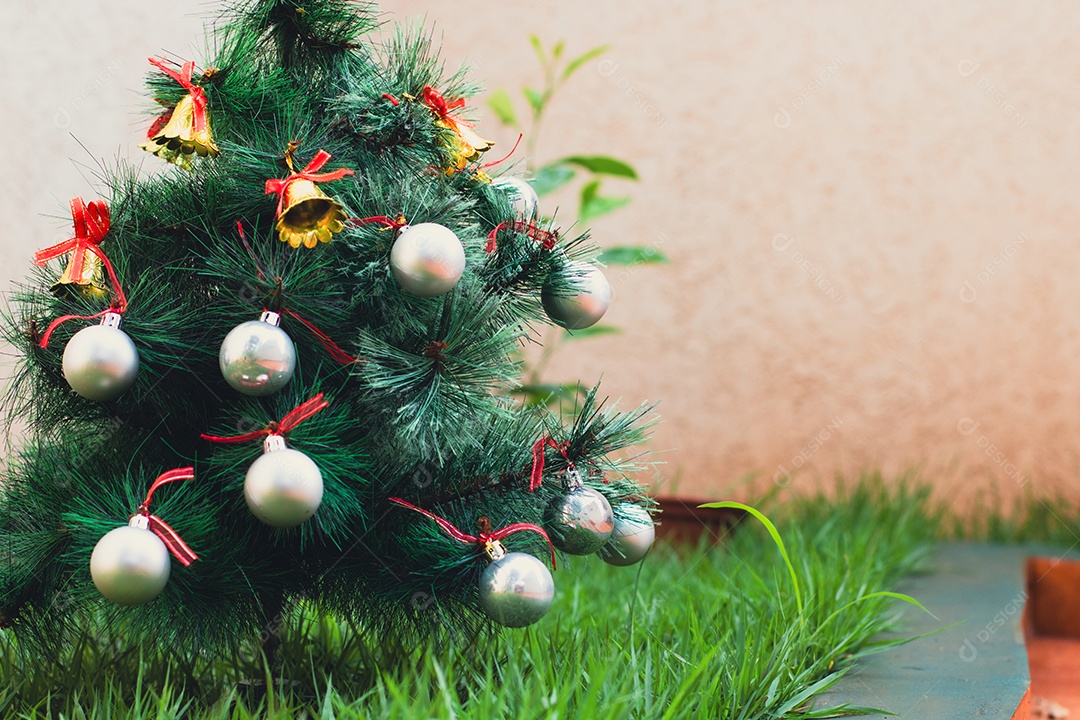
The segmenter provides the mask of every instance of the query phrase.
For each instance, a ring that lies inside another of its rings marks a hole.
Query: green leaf
[[[535,114],[539,115],[543,111],[544,99],[541,93],[530,87],[527,86],[522,88],[523,94]]]
[[[613,212],[627,205],[632,201],[632,197],[628,196],[611,197],[598,195],[594,192],[590,198],[585,202],[585,194],[583,190],[583,200],[579,212],[579,216],[582,222],[588,222]]]
[[[607,156],[569,156],[560,161],[564,163],[577,165],[593,173],[621,177],[638,181],[639,177],[634,168],[626,162]]]
[[[602,45],[594,48],[582,54],[570,62],[564,70],[562,74],[561,78],[564,82],[583,65],[593,59],[605,53],[610,49],[610,45]]]
[[[888,591],[877,591],[862,596],[848,603],[841,607],[828,618],[826,622],[839,613],[860,602],[876,598],[887,598],[899,600],[917,607],[927,614],[935,620],[940,620],[916,599],[906,594]]]
[[[522,397],[526,405],[533,407],[544,407],[559,402],[576,402],[583,394],[584,390],[579,383],[565,383],[561,384],[543,383],[525,384],[511,391],[515,395]]]
[[[562,55],[565,48],[565,43],[562,39],[553,46],[552,53],[552,58],[557,61]]]
[[[510,96],[505,90],[499,89],[492,93],[487,100],[487,105],[496,115],[501,123],[504,125],[516,128],[519,126]]]
[[[593,199],[597,196],[601,182],[600,180],[593,180],[582,187],[580,199],[582,207],[593,201]]]
[[[531,34],[529,38],[530,43],[542,66],[547,66],[548,62],[547,57],[539,37],[535,34]]]
[[[564,339],[569,340],[579,340],[604,335],[620,334],[621,330],[617,327],[608,325],[593,325],[593,326],[581,329],[573,330],[566,330],[564,334]]]
[[[773,523],[763,514],[753,507],[734,501],[719,502],[702,504],[698,508],[715,509],[740,509],[752,515],[760,521],[766,528],[780,552],[786,565],[794,587],[797,608],[798,606],[800,613],[804,610],[797,574],[788,554],[781,536]]]
[[[553,163],[541,167],[536,172],[534,177],[528,181],[540,197],[558,190],[572,181],[576,174],[574,170],[562,164]]]
[[[597,258],[601,263],[609,265],[631,265],[654,264],[665,264],[669,261],[667,257],[653,246],[627,246],[614,246],[605,248]]]

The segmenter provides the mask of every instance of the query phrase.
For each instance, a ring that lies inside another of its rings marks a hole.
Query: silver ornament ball
[[[296,353],[294,344],[288,334],[278,326],[280,319],[278,313],[264,312],[261,319],[242,323],[229,332],[222,343],[219,354],[219,365],[223,376],[229,385],[240,393],[251,396],[264,396],[272,394],[284,387],[292,379],[296,365]]]
[[[120,314],[110,313],[103,318],[102,324],[81,329],[69,340],[64,350],[62,362],[62,373],[74,392],[90,400],[107,401],[116,399],[134,384],[139,366],[139,355],[132,340],[120,327]]]
[[[395,241],[390,253],[390,266],[395,279],[405,292],[420,297],[433,297],[445,294],[455,287],[462,276],[465,266],[464,248],[458,237],[449,229],[437,223],[422,223],[405,227]]]
[[[538,212],[539,196],[530,184],[521,178],[510,176],[503,176],[492,181],[492,185],[501,189],[508,195],[516,215],[527,220],[535,217]]]
[[[565,494],[552,500],[546,509],[544,524],[554,546],[564,552],[574,555],[587,555],[598,551],[608,540],[613,532],[614,522],[613,512],[608,500],[600,493],[588,487],[578,487],[570,490]]]
[[[287,528],[297,526],[311,517],[319,509],[324,491],[322,475],[317,465],[306,455],[296,450],[282,447],[265,453],[250,466],[246,475],[244,487],[245,499],[250,510],[262,522],[277,528]]]
[[[609,540],[601,549],[598,554],[606,563],[616,566],[628,566],[639,562],[651,550],[655,537],[655,525],[648,511],[638,505],[629,505],[621,508],[615,519],[614,530]]]
[[[544,616],[550,608],[554,597],[554,583],[550,572],[544,563],[532,555],[519,552],[510,552],[489,564],[481,576],[479,584],[479,600],[484,612],[495,622],[508,628],[520,628],[534,623]]]
[[[558,275],[550,276],[543,285],[541,296],[543,306],[550,319],[559,325],[571,330],[582,329],[592,326],[602,318],[611,303],[611,289],[606,277],[600,269],[588,263],[574,261],[569,263]],[[566,289],[568,284],[571,289],[568,293]]]
[[[160,594],[169,580],[171,569],[169,553],[163,541],[149,530],[136,524],[117,528],[109,532],[98,541],[91,555],[90,570],[94,584],[104,597],[120,605],[137,605],[149,602]],[[141,520],[137,515],[133,522]]]

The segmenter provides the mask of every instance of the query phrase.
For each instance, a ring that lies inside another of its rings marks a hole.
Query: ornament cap
[[[502,543],[498,540],[487,540],[484,545],[484,549],[489,561],[494,562],[499,560],[506,556],[506,550]]]
[[[581,471],[576,467],[572,465],[567,468],[564,477],[564,485],[565,489],[570,491],[584,487]]]
[[[287,445],[283,436],[279,434],[270,434],[263,440],[263,446],[264,454],[287,449]]]
[[[150,521],[148,515],[140,514],[136,514],[130,518],[128,525],[131,527],[145,530],[149,530]]]
[[[279,313],[267,310],[264,310],[260,316],[260,321],[264,322],[276,327],[280,327],[281,316]]]
[[[101,326],[115,328],[119,329],[122,321],[122,315],[116,312],[110,312],[103,314],[100,324]]]

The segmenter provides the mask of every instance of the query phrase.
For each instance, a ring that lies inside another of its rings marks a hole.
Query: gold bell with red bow
[[[431,86],[425,86],[421,96],[422,102],[427,105],[435,116],[435,125],[447,131],[443,139],[444,146],[449,150],[451,163],[445,173],[451,175],[466,168],[469,163],[478,159],[481,153],[493,147],[494,143],[479,136],[468,123],[456,116],[453,112],[465,106],[465,98],[458,98],[450,102]]]
[[[187,94],[171,112],[161,118],[164,122],[155,125],[163,125],[144,143],[139,147],[172,163],[189,170],[193,167],[192,159],[195,154],[202,157],[220,155],[220,151],[214,141],[207,112],[201,130],[196,119],[196,105],[194,96]]]
[[[162,60],[150,57],[149,62],[189,91],[172,110],[159,117],[148,132],[148,139],[140,147],[184,169],[191,170],[193,166],[193,156],[197,155],[203,157],[220,155],[220,150],[214,141],[209,120],[208,102],[205,90],[193,82],[194,63],[189,61],[178,71],[171,68]],[[210,69],[203,74],[204,79],[212,75],[214,71]]]
[[[342,232],[347,216],[343,207],[335,198],[330,198],[315,183],[340,180],[355,173],[349,168],[341,168],[331,172],[318,173],[332,156],[324,150],[319,150],[310,163],[300,171],[295,170],[293,159],[298,143],[292,143],[284,156],[291,173],[287,178],[266,180],[265,193],[278,195],[278,202],[275,227],[278,232],[280,240],[295,248],[304,247],[313,248],[319,243],[329,243],[334,233]]]
[[[347,216],[339,201],[328,196],[310,179],[299,178],[289,183],[282,196],[282,209],[275,226],[279,234],[280,240],[295,248],[302,246],[309,248],[315,247],[319,242],[329,243],[333,234],[343,231]]]
[[[109,232],[110,216],[107,204],[103,201],[84,202],[80,196],[70,201],[75,236],[51,247],[35,252],[34,263],[43,268],[51,261],[69,254],[68,263],[63,273],[49,289],[58,297],[82,296],[88,299],[97,300],[109,297],[110,291],[105,282],[107,264],[97,247]]]

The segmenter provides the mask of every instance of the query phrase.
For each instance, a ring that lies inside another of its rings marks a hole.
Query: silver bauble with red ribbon
[[[579,471],[572,469],[567,471],[565,482],[565,493],[553,499],[546,508],[543,525],[555,547],[571,555],[587,555],[597,552],[609,539],[614,529],[614,518],[612,508],[604,495],[583,485]]]
[[[617,566],[628,566],[637,563],[647,555],[655,540],[655,526],[651,516],[645,508],[637,505],[624,505],[619,508],[615,518],[614,529],[609,540],[600,550],[598,554],[604,562]]]
[[[94,584],[104,597],[118,604],[126,606],[144,604],[156,598],[166,586],[171,573],[171,559],[166,545],[149,527],[149,519],[142,515],[135,515],[127,526],[119,527],[109,532],[98,541],[91,555],[90,570]]]
[[[496,623],[509,628],[520,628],[533,624],[543,617],[551,607],[554,596],[554,583],[550,572],[544,563],[532,555],[520,552],[505,552],[499,542],[489,543],[488,551],[491,561],[482,574],[479,581],[479,602],[486,615]]]
[[[139,366],[139,356],[133,341],[120,327],[122,318],[119,313],[109,312],[103,316],[100,324],[86,327],[74,334],[65,346],[62,362],[62,371],[66,381],[75,392],[89,400],[108,401],[117,399],[135,383]]]
[[[242,394],[259,397],[273,394],[288,384],[294,375],[296,364],[296,351],[292,340],[280,326],[280,314],[265,310],[259,319],[242,323],[229,332],[222,343],[219,353],[219,364],[223,377],[230,386]]]
[[[287,447],[281,435],[269,435],[264,442],[264,453],[249,467],[244,484],[245,501],[253,514],[264,523],[277,528],[290,528],[301,524],[313,516],[321,505],[324,489],[322,474],[315,462],[302,452]]]
[[[572,330],[584,329],[595,324],[603,317],[611,302],[611,289],[606,277],[600,269],[588,263],[574,261],[549,276],[542,287],[541,298],[544,309],[551,320],[562,327]]]

